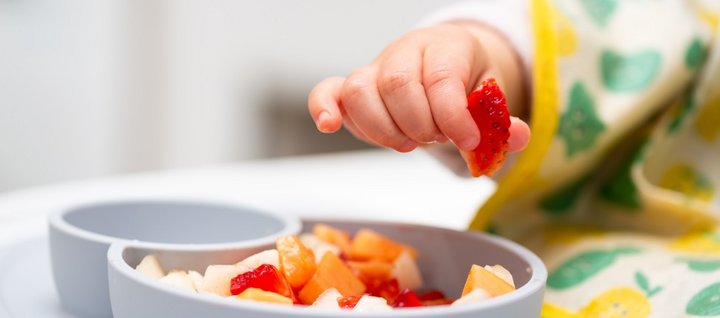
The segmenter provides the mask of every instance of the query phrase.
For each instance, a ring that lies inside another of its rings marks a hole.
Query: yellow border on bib
[[[516,163],[499,182],[497,190],[484,205],[479,208],[469,227],[473,230],[483,231],[487,229],[488,223],[496,212],[503,205],[514,197],[527,191],[528,185],[535,177],[555,135],[558,122],[558,65],[557,61],[559,46],[554,9],[549,0],[533,0],[531,4],[531,10],[535,50],[532,83],[533,81],[533,95],[531,115],[531,140],[527,147],[521,154]]]

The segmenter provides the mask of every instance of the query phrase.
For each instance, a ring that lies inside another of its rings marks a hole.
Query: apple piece
[[[514,287],[507,283],[507,282],[496,275],[490,272],[483,267],[478,265],[472,265],[471,269],[467,278],[462,294],[464,296],[476,289],[482,289],[487,292],[490,296],[495,297],[514,291]]]
[[[165,276],[165,273],[161,266],[159,261],[156,256],[151,254],[144,257],[141,261],[136,267],[137,271],[155,279],[159,279]]]
[[[241,266],[231,265],[209,265],[206,270],[199,291],[212,293],[221,296],[230,296],[230,283],[233,278],[243,273],[247,272],[247,268]]]
[[[346,232],[332,227],[324,224],[316,224],[313,228],[313,234],[319,238],[319,239],[334,245],[338,246],[341,252],[346,255],[349,255],[351,247],[351,238],[350,234]],[[320,258],[325,255],[316,255]]]
[[[280,266],[279,268],[291,286],[296,289],[302,287],[313,275],[316,269],[315,257],[313,251],[304,246],[297,236],[284,236],[277,240],[276,245],[279,256]]]
[[[202,285],[203,279],[203,275],[196,271],[194,271],[190,270],[189,272],[188,270],[188,275],[192,282],[195,289],[196,290],[200,290]]]
[[[344,296],[359,295],[365,292],[366,287],[336,255],[327,252],[322,258],[313,276],[299,292],[299,298],[303,304],[311,304],[326,290],[330,288],[335,288]]]
[[[502,279],[514,288],[516,288],[514,282],[513,276],[512,275],[507,269],[500,265],[496,265],[492,266],[486,265],[484,268],[497,276]]]
[[[329,288],[319,295],[316,300],[312,303],[311,307],[334,309],[341,309],[338,303],[338,299],[344,297],[334,288]]]
[[[235,265],[244,267],[248,270],[252,270],[264,264],[268,264],[272,265],[277,268],[280,268],[279,257],[279,252],[275,249],[270,249],[255,254],[250,256],[239,262]]]
[[[340,255],[340,248],[336,245],[332,244],[320,239],[316,235],[309,233],[304,233],[299,236],[301,241],[303,245],[312,250],[315,256],[316,263],[319,263],[322,257],[326,253],[332,253],[336,255]]]
[[[280,304],[287,305],[293,305],[293,300],[277,293],[267,291],[257,288],[247,288],[241,293],[236,296],[237,299],[245,300],[249,300]]]
[[[460,298],[452,302],[451,306],[461,305],[475,302],[482,301],[493,297],[486,291],[481,288],[477,288],[464,295]]]
[[[416,250],[411,247],[394,241],[370,229],[360,229],[356,234],[351,244],[350,257],[351,260],[365,260],[374,259],[387,262],[394,262],[400,254],[405,251],[415,258],[417,254]]]
[[[366,295],[363,295],[359,300],[352,310],[361,312],[376,311],[385,311],[392,310],[392,307],[388,305],[388,304],[385,298]]]
[[[368,260],[366,261],[347,261],[347,265],[366,286],[368,290],[373,290],[391,278],[391,274],[394,264],[377,260]]]
[[[423,284],[422,276],[416,262],[413,258],[407,251],[403,251],[397,258],[393,264],[393,268],[391,276],[396,278],[398,281],[400,289],[408,289],[415,290],[420,288]]]
[[[192,280],[188,274],[184,271],[172,271],[158,280],[163,283],[164,283],[179,289],[183,290],[192,291],[196,291],[194,284]]]

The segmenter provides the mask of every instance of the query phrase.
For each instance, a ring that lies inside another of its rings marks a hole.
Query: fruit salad
[[[471,265],[461,298],[452,300],[438,290],[426,289],[416,261],[418,253],[413,247],[393,240],[370,229],[360,229],[354,235],[324,224],[316,224],[310,233],[278,238],[275,248],[258,253],[231,265],[209,265],[203,274],[195,271],[173,270],[166,273],[155,255],[147,255],[136,267],[137,271],[176,288],[193,292],[211,294],[243,301],[257,301],[288,305],[296,305],[343,310],[364,311],[416,307],[447,305],[455,306],[484,300],[514,291],[515,287],[512,274],[500,265],[489,266]]]

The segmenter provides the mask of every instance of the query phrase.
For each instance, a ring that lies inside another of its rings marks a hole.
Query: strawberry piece
[[[482,175],[491,175],[502,167],[508,150],[508,145],[510,121],[509,114],[505,97],[503,93],[495,80],[491,78],[482,82],[481,88],[468,96],[468,109],[480,132],[480,144],[471,152],[466,152],[462,151],[461,153],[466,162],[471,173],[474,177],[478,177]]]
[[[292,289],[287,281],[273,265],[268,264],[264,264],[257,267],[256,269],[240,274],[231,280],[231,295],[237,295],[249,288],[255,288],[270,292],[273,292],[282,295],[291,299],[296,303],[298,302]]]
[[[399,284],[397,279],[393,279],[384,282],[371,290],[367,290],[371,296],[381,297],[387,300],[388,303],[393,303],[396,299],[400,293]]]
[[[437,290],[431,290],[424,293],[420,294],[417,295],[417,296],[419,300],[424,301],[442,299],[446,298],[444,294],[441,291]]]
[[[412,290],[406,288],[399,294],[393,303],[393,307],[400,308],[419,307],[423,306],[421,302],[416,295]]]
[[[364,295],[351,295],[353,296],[348,296],[342,297],[338,299],[338,305],[342,308],[346,309],[350,309],[354,308],[362,297]]]
[[[432,290],[427,292],[417,295],[418,300],[419,299],[423,306],[450,305],[453,301],[447,298],[441,291],[437,290]]]

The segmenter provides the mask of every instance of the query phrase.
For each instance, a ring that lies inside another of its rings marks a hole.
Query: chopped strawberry
[[[445,305],[452,304],[453,300],[447,298],[441,291],[437,290],[433,290],[417,295],[418,300],[419,299],[423,306],[428,306]]]
[[[352,296],[348,296],[342,297],[338,299],[338,305],[342,308],[346,309],[350,309],[354,308],[362,297],[364,295],[354,295]]]
[[[386,281],[379,285],[375,288],[368,291],[371,296],[381,297],[387,300],[388,303],[393,303],[396,299],[400,293],[399,284],[397,279],[393,279]]]
[[[287,281],[272,264],[264,264],[257,267],[256,269],[240,274],[231,280],[231,295],[237,295],[249,288],[255,288],[270,292],[273,292],[287,297],[293,300],[293,302],[298,303],[293,291]]]
[[[502,167],[508,150],[508,145],[510,121],[509,114],[505,97],[503,93],[495,80],[492,78],[482,82],[481,88],[468,96],[468,109],[472,116],[480,132],[480,142],[476,148],[471,152],[461,152],[472,175],[476,177],[483,175],[491,175]]]
[[[423,306],[421,302],[413,291],[409,289],[404,289],[397,297],[393,303],[393,307],[400,308],[419,307]]]

